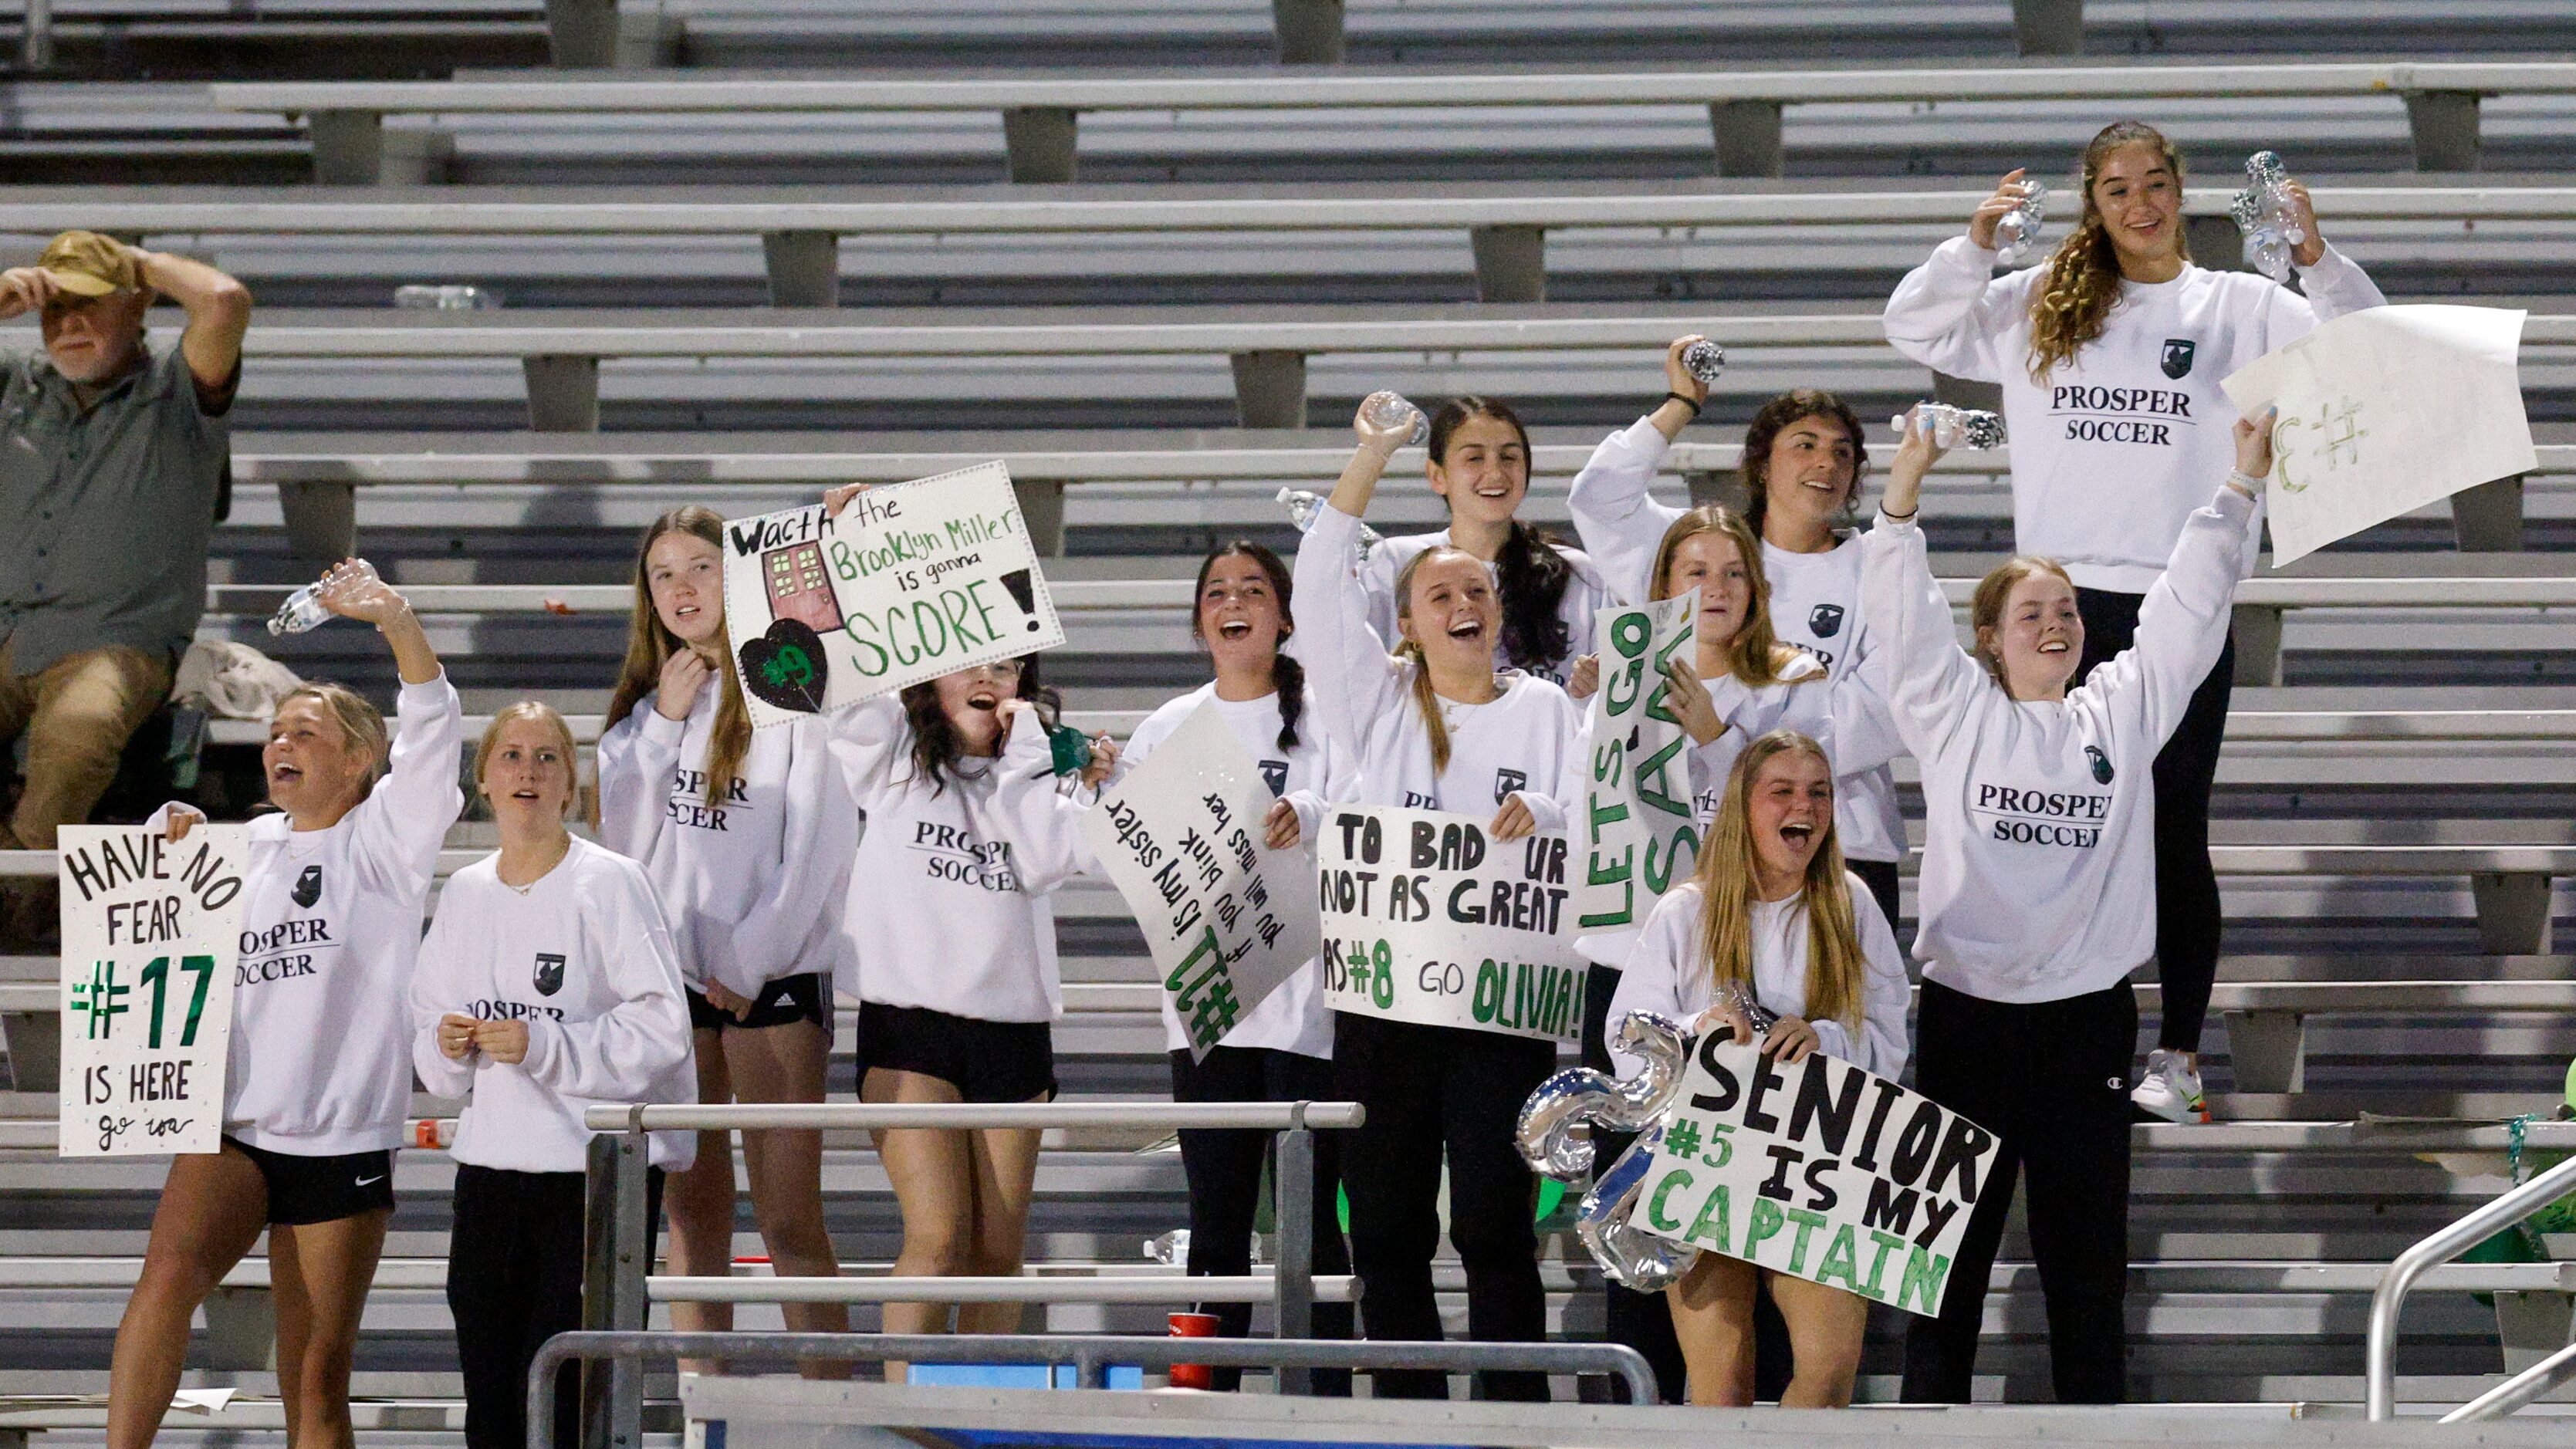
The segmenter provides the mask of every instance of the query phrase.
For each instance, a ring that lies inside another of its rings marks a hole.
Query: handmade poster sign
[[[1309,884],[1314,864],[1308,847],[1273,852],[1264,842],[1264,818],[1275,797],[1211,702],[1195,710],[1082,820],[1081,830],[1143,929],[1167,998],[1182,1024],[1195,1059],[1203,1058],[1241,1018],[1316,956],[1321,931]]]
[[[724,570],[727,622],[753,725],[765,726],[836,709],[946,673],[1061,645],[1065,640],[1004,464],[996,462],[861,493],[834,519],[821,504],[726,523]]]
[[[1959,1241],[1996,1164],[1998,1140],[1987,1129],[1892,1081],[1820,1052],[1785,1067],[1718,1030],[1700,1037],[1628,1220],[1629,1226],[1927,1316],[1938,1315]]]
[[[2518,381],[2517,349],[2526,313],[2516,310],[2444,305],[2381,306],[2336,318],[2224,379],[2222,385],[2242,416],[2276,407],[2275,462],[2265,490],[2276,566],[2475,485],[2530,471],[2538,465]]]
[[[1586,799],[1576,834],[1583,851],[1575,894],[1577,949],[1589,959],[1618,967],[1661,896],[1691,875],[1698,849],[1689,766],[1689,735],[1670,708],[1670,685],[1663,670],[1672,659],[1696,660],[1697,589],[1678,598],[1597,612],[1601,683],[1587,705]]]
[[[248,827],[200,823],[181,842],[168,843],[159,827],[63,827],[58,839],[62,950],[59,1155],[74,1157],[216,1152],[221,1134]]]
[[[1494,842],[1479,819],[1432,811],[1380,807],[1331,809],[1317,845],[1327,1003],[1332,1010],[1574,1044],[1581,1029],[1584,965],[1571,946],[1566,836],[1542,833],[1511,842]]]

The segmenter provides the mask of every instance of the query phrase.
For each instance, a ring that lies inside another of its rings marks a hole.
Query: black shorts
[[[260,1149],[228,1136],[222,1139],[223,1148],[239,1151],[258,1168],[265,1182],[268,1201],[265,1222],[274,1225],[303,1225],[336,1221],[378,1209],[390,1211],[395,1204],[391,1180],[393,1152],[385,1150],[330,1156],[307,1156]]]
[[[863,1002],[860,1011],[860,1044],[862,1068],[909,1071],[937,1078],[956,1088],[964,1101],[972,1103],[1010,1103],[1053,1098],[1059,1089],[1054,1074],[1050,1024],[1042,1022],[1001,1022],[958,1016],[932,1009]]]
[[[692,1030],[755,1029],[800,1022],[810,1022],[828,1032],[832,1030],[832,994],[830,977],[823,973],[804,973],[775,979],[763,987],[747,1017],[739,1019],[712,1004],[696,989],[685,989]]]

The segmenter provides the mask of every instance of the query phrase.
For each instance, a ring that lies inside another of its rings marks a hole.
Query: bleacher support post
[[[637,1332],[645,1328],[648,1309],[645,1279],[647,1275],[649,1136],[640,1129],[595,1135],[589,1147],[583,1322],[585,1328]],[[641,1449],[642,1364],[630,1358],[585,1366],[582,1391],[582,1449]]]
[[[2231,628],[2235,651],[2232,681],[2237,688],[2279,687],[2283,679],[2282,646],[2285,610],[2276,606],[2236,604],[2232,612]]]
[[[2514,475],[2468,488],[2453,495],[2450,501],[2457,549],[2462,552],[2520,552],[2524,546],[2523,504],[2524,476]]]
[[[2083,0],[2013,0],[2014,28],[2018,54],[2025,56],[2065,56],[2083,54]]]
[[[1301,429],[1307,426],[1306,357],[1302,352],[1279,350],[1259,350],[1234,353],[1230,359],[1237,397],[1238,425],[1247,428]]]
[[[1008,179],[1016,183],[1072,182],[1076,176],[1077,112],[1067,107],[1011,107],[1003,112]]]
[[[11,1012],[0,1015],[0,1041],[5,1041],[10,1064],[12,1090],[21,1093],[59,1091],[60,1016],[52,1010],[41,1012]]]
[[[381,112],[361,110],[314,111],[306,118],[313,159],[314,181],[322,185],[374,185],[379,183],[383,159],[383,120]]]
[[[2552,878],[2544,873],[2475,873],[2471,881],[2482,953],[2492,956],[2517,955],[2546,955],[2552,953]]]
[[[546,0],[546,15],[553,66],[560,69],[609,69],[617,64],[619,27],[617,0]]]
[[[839,236],[829,231],[794,230],[763,233],[762,242],[772,307],[832,308],[837,306]]]
[[[540,432],[598,432],[599,424],[597,357],[542,355],[522,359],[531,429]]]
[[[219,1284],[210,1290],[201,1305],[208,1327],[208,1368],[222,1372],[263,1372],[275,1369],[276,1322],[273,1290],[264,1286],[227,1286]]]
[[[2223,1013],[2236,1089],[2245,1093],[2282,1094],[2304,1092],[2304,1015],[2298,1012],[2265,1010]]]
[[[1273,0],[1274,25],[1279,63],[1289,65],[1332,65],[1341,63],[1345,56],[1346,36],[1343,0]]]
[[[1277,1136],[1275,1165],[1272,1174],[1276,1197],[1274,1217],[1278,1247],[1274,1274],[1276,1286],[1275,1335],[1282,1339],[1312,1338],[1313,1283],[1314,1145],[1313,1132],[1302,1125],[1303,1105],[1298,1107],[1298,1123]],[[1312,1369],[1284,1366],[1277,1371],[1277,1392],[1302,1396],[1312,1393]]]
[[[1780,178],[1783,173],[1782,140],[1782,102],[1767,100],[1721,100],[1708,104],[1718,176],[1726,177]]]
[[[41,73],[51,68],[55,58],[51,0],[24,0],[21,66],[27,73]]]
[[[2184,227],[2186,247],[2193,263],[2211,270],[2245,270],[2242,235],[2231,217],[2222,215],[2185,217]]]
[[[1749,502],[1749,493],[1739,472],[1704,470],[1684,474],[1692,507],[1721,506],[1742,512]]]
[[[292,555],[299,560],[328,563],[355,555],[354,485],[344,482],[291,480],[279,483],[279,500]]]
[[[1488,303],[1535,303],[1545,301],[1545,228],[1534,225],[1490,225],[1471,228],[1471,245],[1474,257],[1479,300]]]
[[[2476,171],[2480,166],[2479,93],[2471,91],[2407,91],[2404,95],[2418,171]]]
[[[1012,485],[1033,550],[1041,557],[1057,558],[1065,555],[1065,483],[1059,480],[1013,478]]]

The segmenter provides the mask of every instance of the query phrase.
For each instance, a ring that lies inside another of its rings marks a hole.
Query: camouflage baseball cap
[[[48,244],[37,265],[63,290],[84,297],[102,297],[121,290],[139,289],[143,282],[129,249],[112,238],[92,231],[74,230],[61,233]]]

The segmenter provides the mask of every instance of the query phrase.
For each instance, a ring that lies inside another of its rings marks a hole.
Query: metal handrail
[[[1356,1128],[1364,1122],[1366,1112],[1357,1102],[1139,1102],[927,1103],[839,1103],[592,1106],[585,1111],[585,1125],[593,1131],[720,1130],[795,1128],[847,1130],[921,1128],[956,1129],[1060,1128],[1241,1129],[1276,1131]]]
[[[1631,1404],[1658,1403],[1654,1372],[1637,1350],[1618,1344],[1188,1338],[1097,1335],[912,1335],[750,1332],[582,1331],[557,1334],[540,1347],[528,1375],[527,1449],[552,1449],[558,1372],[566,1362],[611,1359],[623,1365],[648,1357],[843,1362],[1073,1364],[1080,1388],[1102,1388],[1107,1365],[1165,1368],[1180,1363],[1309,1371],[1326,1368],[1615,1375],[1624,1381]]]
[[[2454,1260],[2495,1233],[2517,1225],[2576,1188],[2576,1158],[2572,1158],[2525,1182],[2409,1247],[2384,1272],[2372,1299],[2366,1344],[2366,1410],[2370,1421],[2388,1421],[2395,1417],[2395,1351],[2399,1314],[2405,1298],[2425,1272]],[[2562,1379],[2576,1372],[2576,1362],[2562,1351],[2458,1411],[2488,1406],[2478,1417],[2497,1417],[2512,1411],[2555,1384],[2520,1389],[2552,1372]]]
[[[653,1276],[646,1279],[646,1294],[652,1302],[849,1304],[889,1302],[1151,1304],[1222,1303],[1258,1305],[1278,1302],[1278,1282],[1268,1275],[1202,1276],[1160,1272],[1113,1276],[901,1276],[881,1275],[814,1277]],[[1359,1279],[1353,1275],[1324,1275],[1311,1278],[1314,1302],[1351,1302],[1359,1299]]]

